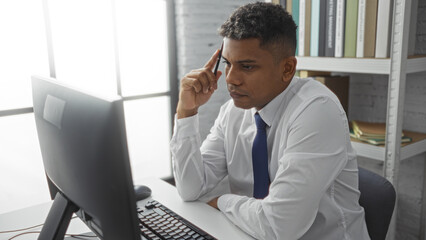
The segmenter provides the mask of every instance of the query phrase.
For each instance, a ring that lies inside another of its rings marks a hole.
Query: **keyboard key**
[[[152,227],[153,232],[154,231],[157,231],[162,230],[157,226],[156,226]]]
[[[147,209],[151,209],[155,207],[155,205],[151,204],[146,204],[145,207]]]
[[[144,210],[143,208],[138,208],[138,211],[140,219],[141,232],[143,236],[142,240],[143,239],[188,239],[201,240],[205,239],[210,240],[215,240],[215,238],[206,233],[185,219],[175,213],[160,203],[154,200],[155,201],[151,200],[146,203]]]
[[[162,210],[158,208],[156,208],[153,210],[157,213],[158,213],[159,216],[162,216],[167,214]]]
[[[170,224],[170,222],[166,220],[167,221],[164,221],[160,224],[166,225]]]
[[[147,216],[151,214],[152,213],[154,212],[151,210],[146,210],[141,213],[139,214],[146,217]]]

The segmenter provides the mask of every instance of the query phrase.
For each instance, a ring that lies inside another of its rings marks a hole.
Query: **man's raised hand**
[[[208,61],[203,68],[193,70],[187,74],[181,79],[180,83],[180,87],[179,100],[177,108],[177,117],[178,119],[187,117],[192,116],[198,113],[198,108],[207,102],[213,93],[217,88],[217,82],[223,72],[218,71],[216,76],[214,75],[213,70],[218,59],[219,54],[219,50],[217,50]]]

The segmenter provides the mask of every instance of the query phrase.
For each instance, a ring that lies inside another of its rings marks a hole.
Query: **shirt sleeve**
[[[218,201],[218,207],[229,219],[249,234],[258,239],[299,239],[306,233],[316,218],[321,200],[347,163],[347,139],[348,130],[346,117],[344,112],[330,97],[319,97],[304,105],[294,112],[289,121],[287,136],[279,142],[283,150],[279,158],[279,166],[275,178],[271,183],[268,196],[262,200],[230,194],[222,195]]]
[[[173,169],[176,182],[176,186],[179,193],[183,200],[188,201],[196,200],[213,189],[227,174],[223,133],[220,120],[223,115],[222,109],[206,140],[201,144],[201,138],[199,132],[199,123],[198,114],[191,117],[180,119],[175,119],[175,125],[173,137],[170,143],[171,149]]]

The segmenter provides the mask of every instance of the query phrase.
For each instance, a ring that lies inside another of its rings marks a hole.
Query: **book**
[[[322,83],[330,89],[337,97],[346,113],[347,114],[348,113],[349,91],[349,76],[315,76],[314,79]]]
[[[311,22],[311,0],[306,0],[305,5],[305,15],[306,19],[305,24],[305,56],[310,56],[310,46]]]
[[[311,28],[310,30],[311,22],[311,0],[299,0],[299,33],[298,31],[299,36],[299,40],[298,45],[299,45],[298,56],[310,56],[310,36]]]
[[[292,16],[295,23],[297,27],[296,32],[296,37],[298,43],[299,41],[299,30],[300,26],[299,21],[299,0],[292,0]],[[300,44],[297,44],[296,48],[295,55],[298,56],[299,47],[297,46]]]
[[[336,20],[335,41],[335,57],[343,57],[344,44],[344,40],[345,20],[345,7],[346,1],[344,0],[337,0],[336,5]]]
[[[386,131],[386,125],[383,123],[374,123],[359,121],[352,121],[352,127],[354,131],[354,133],[358,136],[368,137],[375,138],[381,138],[385,137]]]
[[[286,8],[285,6],[286,11],[290,14],[292,14],[292,1],[294,0],[287,0],[286,3]]]
[[[345,31],[344,52],[344,57],[352,58],[356,57],[357,30],[358,8],[358,0],[347,0],[346,5],[346,9],[345,14],[346,12],[345,27]]]
[[[392,20],[393,0],[378,0],[377,23],[376,37],[375,56],[377,58],[388,58],[389,56],[391,33]]]
[[[337,0],[327,0],[326,5],[326,32],[325,43],[326,41],[325,48],[325,56],[330,57],[334,57],[335,51],[335,29],[336,23],[335,25],[336,17],[336,4]]]
[[[312,0],[311,7],[311,29],[310,52],[310,56],[325,56],[325,35],[326,29],[325,31],[326,9],[326,0]]]
[[[386,123],[374,123],[359,121],[351,121],[351,130],[350,135],[354,138],[374,145],[378,145],[385,144],[386,136]],[[409,137],[405,136],[404,132],[402,132],[401,141],[403,143],[410,142],[413,140]]]
[[[300,70],[299,73],[299,77],[304,78],[320,76],[330,76],[331,74],[330,72],[314,71]]]
[[[271,0],[271,2],[275,4],[280,5],[285,9],[286,9],[286,0]]]
[[[367,0],[366,3],[365,25],[364,44],[364,57],[367,58],[374,58],[375,56],[376,34],[377,18],[377,14],[378,0]]]
[[[415,53],[416,38],[417,24],[417,18],[418,0],[412,0],[411,3],[410,25],[409,29],[408,46],[408,50],[407,55],[410,56],[414,55]]]
[[[350,135],[352,138],[360,140],[360,141],[368,143],[374,145],[383,145],[386,143],[386,139],[384,138],[367,138],[360,136],[355,135],[352,129],[350,131]],[[401,138],[401,143],[407,143],[412,142],[412,138],[405,136]]]
[[[305,56],[305,25],[306,18],[305,14],[306,10],[305,2],[308,0],[299,0],[299,18],[298,37],[298,56]]]
[[[310,51],[310,55],[314,57],[318,57],[319,34],[320,13],[320,0],[312,0],[311,5],[311,32]]]
[[[365,24],[366,4],[366,0],[359,0],[358,9],[357,35],[356,50],[356,58],[360,58],[364,57],[364,44]]]

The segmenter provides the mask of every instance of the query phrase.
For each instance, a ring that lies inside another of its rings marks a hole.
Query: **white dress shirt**
[[[205,141],[201,144],[199,130],[198,115],[182,119],[176,119],[174,133],[171,143],[173,166],[178,192],[185,201],[196,200],[213,189],[224,177],[228,176],[231,193],[222,195],[218,201],[218,207],[230,220],[250,235],[258,239],[320,239],[329,240],[352,239],[369,239],[364,218],[364,211],[358,202],[360,193],[358,189],[358,171],[355,153],[351,145],[346,115],[337,97],[329,90],[317,81],[295,77],[287,88],[258,112],[267,124],[267,137],[270,184],[269,195],[264,199],[253,199],[252,143],[257,131],[254,120],[255,108],[247,110],[235,107],[232,99],[223,105],[212,129]]]

